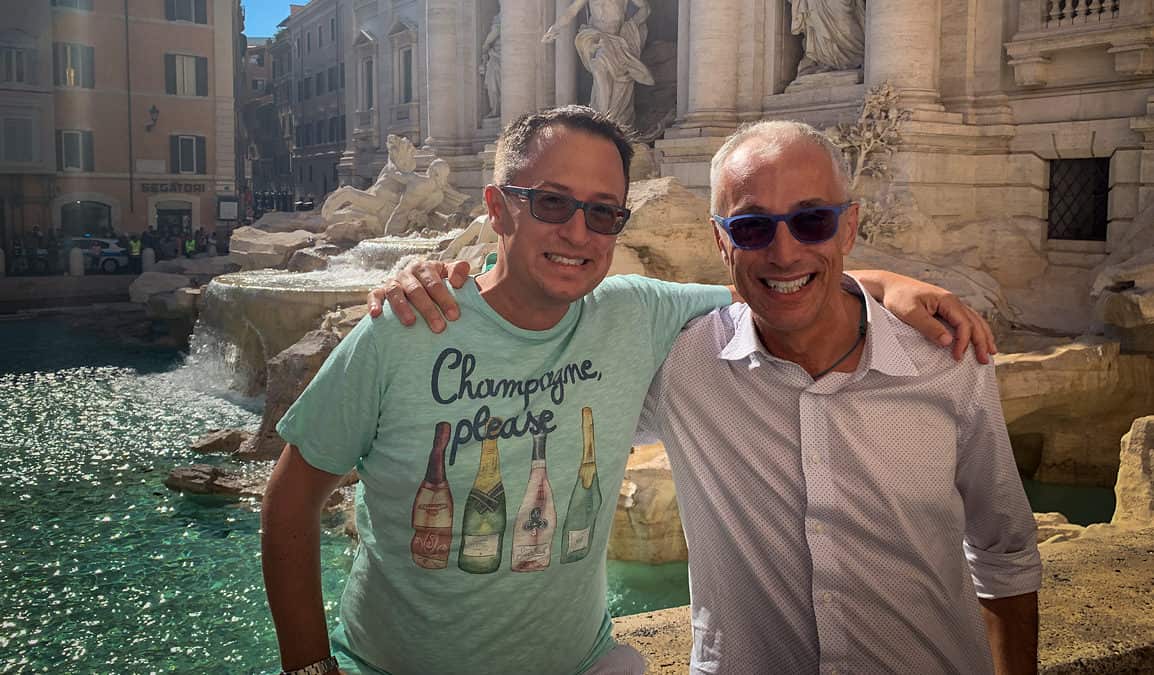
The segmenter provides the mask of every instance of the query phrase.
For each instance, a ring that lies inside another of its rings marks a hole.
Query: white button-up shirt
[[[696,320],[683,332],[652,386],[639,429],[640,438],[660,438],[667,446],[689,549],[694,673],[992,673],[989,648],[977,600],[1030,593],[1039,589],[1041,572],[1033,518],[1018,475],[1004,423],[993,366],[981,366],[969,355],[960,363],[867,298],[869,328],[863,357],[854,373],[832,372],[815,382],[799,365],[770,356],[759,341],[748,306],[738,303]]]

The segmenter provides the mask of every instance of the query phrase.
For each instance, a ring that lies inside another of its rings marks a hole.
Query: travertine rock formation
[[[1145,527],[1154,526],[1154,415],[1135,419],[1130,429],[1121,439],[1120,465],[1115,486],[1116,506],[1112,521],[1114,525]]]

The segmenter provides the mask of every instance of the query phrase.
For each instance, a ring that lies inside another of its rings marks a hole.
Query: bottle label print
[[[523,572],[543,570],[549,566],[551,559],[551,550],[553,536],[556,531],[556,515],[551,487],[548,480],[546,461],[546,434],[538,434],[534,437],[531,469],[526,492],[517,516],[515,530],[513,534],[512,561],[512,571]]]
[[[452,429],[448,422],[439,422],[436,426],[434,441],[425,476],[420,485],[412,507],[412,525],[414,533],[411,543],[412,558],[418,566],[429,569],[442,569],[446,567],[452,542],[453,500],[445,472],[444,457]]]
[[[494,417],[489,424],[486,436],[482,443],[482,450],[477,475],[466,502],[462,525],[462,542],[458,559],[458,567],[464,571],[478,574],[491,573],[500,568],[503,538],[507,522],[506,500],[504,487],[501,479],[499,453],[496,440],[502,420]]]
[[[596,466],[594,426],[591,408],[583,407],[582,414],[583,452],[577,480],[574,485],[564,523],[562,541],[563,550],[561,560],[563,564],[577,561],[585,558],[591,548],[593,535],[602,502]]]

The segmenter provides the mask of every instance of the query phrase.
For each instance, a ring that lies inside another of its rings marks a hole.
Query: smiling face
[[[817,338],[832,329],[835,313],[829,311],[838,296],[844,256],[852,249],[857,228],[857,206],[842,212],[837,235],[821,244],[802,244],[795,239],[784,222],[778,222],[774,239],[768,247],[758,250],[735,249],[727,233],[714,226],[718,246],[738,291],[750,307],[763,341],[778,339]],[[727,158],[716,185],[719,216],[745,214],[785,214],[800,208],[844,203],[848,199],[828,152],[811,141],[799,138],[774,145],[754,136],[743,143]]]
[[[564,224],[545,223],[532,216],[527,199],[504,193],[494,186],[487,186],[485,198],[494,231],[500,236],[500,256],[493,272],[500,301],[499,311],[515,324],[526,325],[508,313],[563,316],[570,303],[588,293],[601,282],[610,267],[616,236],[595,233],[586,228],[584,212],[580,209]],[[510,178],[510,185],[546,190],[570,196],[578,200],[624,205],[626,186],[621,155],[612,140],[555,123],[541,130],[530,144],[529,161]]]

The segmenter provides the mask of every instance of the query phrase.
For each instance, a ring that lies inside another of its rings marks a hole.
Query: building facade
[[[14,4],[0,18],[0,63],[16,63],[2,106],[5,130],[3,215],[6,237],[19,236],[35,227],[62,233],[113,236],[156,230],[161,233],[214,228],[234,223],[238,179],[234,95],[238,35],[243,21],[237,0],[55,0]],[[24,82],[16,73],[22,63]]]
[[[621,0],[627,17],[640,19],[638,56],[654,83],[634,87],[634,128],[650,147],[655,168],[701,194],[708,192],[709,160],[724,138],[741,124],[762,119],[795,118],[826,128],[855,119],[870,89],[888,83],[909,115],[889,164],[888,190],[904,209],[885,245],[945,265],[961,263],[992,277],[1023,323],[1076,334],[1091,324],[1089,292],[1095,266],[1154,228],[1154,4],[1147,0],[926,0],[913,4],[896,0],[822,4],[824,10],[795,19],[790,0]],[[353,0],[357,31],[346,58],[356,72],[345,98],[353,119],[352,139],[342,165],[348,184],[367,186],[385,163],[384,138],[392,132],[411,137],[426,158],[435,154],[450,163],[454,185],[475,192],[491,177],[492,142],[501,126],[520,114],[561,104],[590,102],[593,80],[577,50],[592,11],[608,11],[586,4],[548,45],[541,38],[572,5],[571,0]],[[824,47],[847,62],[812,68]],[[487,78],[495,59],[498,76]]]
[[[318,202],[339,185],[338,168],[348,137],[348,120],[345,101],[348,75],[345,62],[346,47],[352,38],[352,17],[350,0],[314,0],[303,6],[292,6],[290,16],[280,24],[287,45],[276,50],[282,64],[285,51],[289,53],[288,67],[275,78],[279,92],[287,93],[291,112],[291,156],[292,184],[298,199],[312,199]]]

